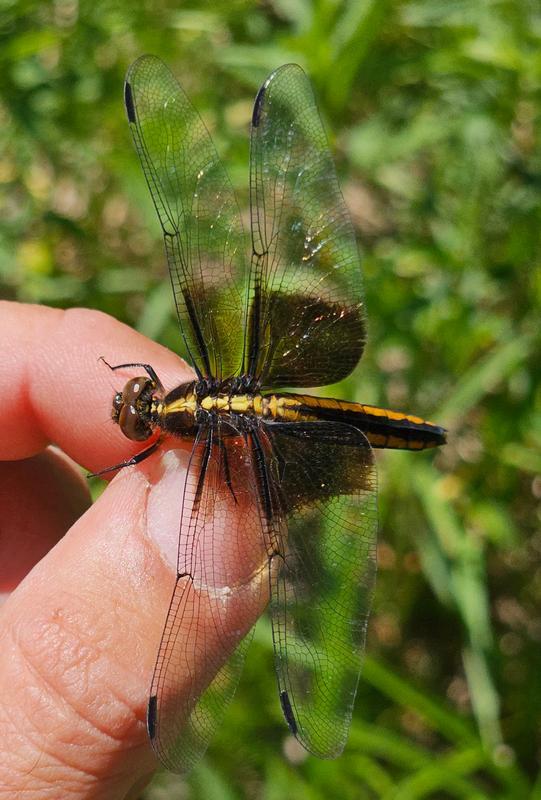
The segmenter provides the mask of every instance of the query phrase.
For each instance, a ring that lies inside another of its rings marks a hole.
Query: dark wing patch
[[[259,90],[254,102],[254,106],[252,116],[252,126],[257,127],[259,123],[261,108],[263,101],[266,89],[266,85],[263,85]]]
[[[259,379],[265,388],[316,386],[333,383],[348,375],[361,357],[365,339],[360,262],[353,229],[339,186],[327,140],[309,81],[300,67],[292,64],[280,68],[269,77],[256,99],[251,144],[251,171],[250,175],[253,254],[249,288],[249,317],[247,322],[244,370]]]
[[[133,100],[132,91],[130,83],[126,81],[124,88],[124,97],[126,110],[129,123],[135,123],[136,121],[135,112]]]

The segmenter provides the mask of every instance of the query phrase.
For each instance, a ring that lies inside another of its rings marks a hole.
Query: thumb
[[[125,470],[24,580],[5,603],[0,620],[0,634],[3,644],[0,655],[0,719],[3,783],[10,796],[32,790],[42,798],[65,796],[77,797],[122,798],[137,783],[157,767],[146,736],[145,717],[149,681],[174,577],[173,568],[164,560],[155,542],[147,536],[147,506],[154,487],[139,470]]]

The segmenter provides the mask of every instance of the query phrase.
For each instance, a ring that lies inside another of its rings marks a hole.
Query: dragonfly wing
[[[367,623],[375,577],[377,519],[375,470],[372,452],[363,434],[347,425],[323,422],[308,424],[267,424],[261,435],[263,448],[268,451],[267,463],[272,464],[271,490],[273,510],[272,529],[273,548],[271,609],[277,678],[283,711],[291,731],[310,752],[320,757],[331,758],[341,754],[347,738],[363,655]]]
[[[163,765],[173,772],[186,772],[202,756],[221,721],[238,683],[253,625],[268,602],[268,556],[265,546],[252,455],[243,438],[223,437],[219,428],[208,427],[201,431],[193,446],[184,492],[178,561],[178,573],[153,676],[148,713],[148,727],[152,745]]]
[[[162,228],[177,312],[185,344],[199,377],[226,378],[239,372],[242,360],[242,337],[238,337],[244,320],[244,287],[245,273],[244,240],[239,211],[228,176],[203,122],[168,67],[157,57],[144,55],[128,69],[125,86],[125,98],[128,120],[135,144]]]
[[[349,374],[361,358],[365,337],[365,330],[359,255],[351,222],[341,193],[328,143],[309,80],[299,65],[289,64],[278,69],[268,78],[256,98],[252,127],[250,172],[253,257],[250,276],[244,371],[258,378],[265,388],[316,386],[334,383]]]

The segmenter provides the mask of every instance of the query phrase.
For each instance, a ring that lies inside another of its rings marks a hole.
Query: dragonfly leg
[[[217,442],[223,458],[224,480],[225,484],[229,490],[232,496],[235,503],[238,504],[237,498],[234,491],[232,483],[228,457],[226,448],[223,441],[219,438]]]
[[[124,461],[94,473],[87,473],[88,478],[101,476],[107,473],[118,470],[122,468],[135,465],[140,463],[151,455],[158,447],[162,443],[162,438],[160,437],[153,442],[150,446]]]
[[[140,367],[144,369],[155,384],[157,389],[163,391],[164,388],[154,369],[151,365],[142,363],[129,363],[117,365],[112,365],[102,356],[98,359],[102,361],[113,371],[126,368],[131,368]]]

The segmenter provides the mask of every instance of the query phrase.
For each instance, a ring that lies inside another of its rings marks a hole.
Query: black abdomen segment
[[[335,421],[350,425],[362,431],[374,448],[418,450],[436,447],[446,442],[446,432],[444,428],[414,416],[370,406],[327,398],[320,398],[304,395],[298,396],[300,413],[319,420]]]

